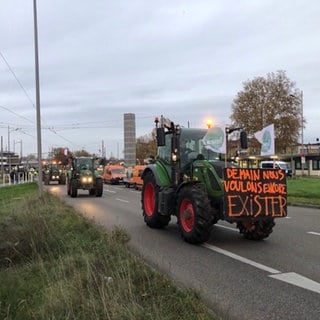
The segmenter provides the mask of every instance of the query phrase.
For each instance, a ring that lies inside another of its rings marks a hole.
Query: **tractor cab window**
[[[166,164],[170,165],[171,163],[171,152],[172,138],[172,134],[166,134],[165,139],[165,145],[160,147],[158,147],[158,154],[157,156],[158,158],[163,160]]]
[[[180,153],[181,167],[183,167],[194,160],[197,159],[215,160],[219,159],[219,154],[207,148],[203,139],[207,133],[207,129],[201,129],[185,128],[181,130],[180,141]]]
[[[89,158],[80,158],[76,160],[78,161],[77,162],[76,166],[78,170],[91,170],[93,169],[92,164],[92,160]]]

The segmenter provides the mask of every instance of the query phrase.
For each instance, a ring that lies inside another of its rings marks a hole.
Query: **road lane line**
[[[116,191],[108,189],[105,191],[111,193],[115,194],[116,192]]]
[[[221,228],[222,228],[233,231],[238,232],[238,229],[237,229],[230,227],[218,224],[217,224],[214,226]]]
[[[288,272],[290,273],[284,273],[272,275],[269,275],[269,277],[282,281],[286,282],[293,285],[318,293],[320,293],[320,283],[314,281],[298,274],[293,272]]]
[[[116,200],[117,200],[124,203],[129,203],[130,201],[124,199],[116,198]]]
[[[219,253],[241,262],[245,263],[254,267],[273,274],[281,273],[281,271],[279,271],[270,267],[264,265],[256,262],[252,260],[245,258],[241,256],[228,251],[212,245],[205,243],[201,246],[203,246],[211,250]]]
[[[208,249],[224,255],[241,262],[247,264],[264,271],[272,274],[267,276],[290,284],[318,293],[320,293],[320,283],[319,283],[308,278],[293,272],[283,273],[280,271],[248,259],[241,256],[220,248],[209,244],[205,243],[201,245]]]
[[[314,235],[316,235],[320,236],[320,233],[311,231],[310,231],[306,233]]]

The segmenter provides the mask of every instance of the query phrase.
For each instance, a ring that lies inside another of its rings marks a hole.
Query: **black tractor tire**
[[[187,242],[193,244],[198,244],[203,243],[209,240],[214,220],[212,214],[209,200],[206,193],[197,185],[184,187],[180,192],[177,199],[177,212],[178,222],[182,238]]]
[[[163,228],[167,226],[171,218],[170,215],[161,215],[158,211],[159,191],[160,187],[156,183],[155,177],[152,172],[148,172],[144,178],[144,182],[141,194],[141,200],[144,220],[147,225],[152,228]]]
[[[64,176],[62,176],[59,181],[59,184],[64,185],[66,184],[66,177]]]
[[[70,182],[70,187],[71,185],[70,192],[70,196],[73,198],[77,197],[77,181],[76,179],[72,179]]]
[[[247,239],[251,240],[255,240],[258,241],[267,238],[272,232],[275,225],[274,219],[273,218],[269,218],[267,219],[263,219],[256,221],[237,222],[237,227],[242,235]]]
[[[67,183],[66,181],[67,187],[67,195],[69,195],[70,197],[71,193],[71,180],[67,179]]]
[[[94,194],[95,196],[96,192],[95,188],[93,188],[89,190],[89,195],[93,196]]]
[[[101,197],[103,193],[103,180],[101,179],[97,179],[96,182],[95,193],[96,197]]]

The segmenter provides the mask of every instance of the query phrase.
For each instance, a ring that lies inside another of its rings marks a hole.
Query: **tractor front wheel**
[[[206,242],[209,238],[212,230],[213,220],[210,209],[210,204],[206,194],[196,185],[192,186],[183,188],[179,194],[178,198],[177,207],[177,213],[178,221],[180,228],[182,238],[187,242],[194,244]]]
[[[275,225],[274,219],[273,218],[269,218],[267,219],[263,219],[256,221],[242,221],[237,223],[237,227],[239,230],[241,234],[243,234],[244,238],[251,240],[261,240],[268,237],[272,232]]]
[[[72,179],[70,183],[70,196],[73,198],[77,197],[77,181],[76,179]]]
[[[158,212],[159,188],[159,187],[156,183],[155,178],[152,172],[148,172],[145,177],[143,186],[141,194],[141,200],[144,220],[149,227],[154,228],[162,228],[168,225],[170,220],[170,216],[166,216],[162,215]]]
[[[102,179],[98,179],[96,180],[96,184],[95,193],[96,197],[101,197],[103,193],[103,181]]]

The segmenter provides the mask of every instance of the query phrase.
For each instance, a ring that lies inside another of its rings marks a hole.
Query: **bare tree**
[[[155,140],[155,136],[154,132],[153,132],[149,134],[141,137],[138,137],[136,143],[136,152],[137,160],[138,158],[142,164],[143,160],[148,158],[151,156],[155,156],[157,153],[157,146]]]
[[[244,127],[248,134],[251,135],[269,125],[274,123],[275,131],[275,142],[276,152],[285,153],[287,149],[298,143],[299,136],[304,120],[301,108],[302,104],[300,92],[295,86],[295,83],[290,81],[286,75],[285,71],[278,71],[275,73],[269,73],[266,78],[258,77],[250,81],[244,82],[244,89],[238,93],[232,104],[232,108],[233,112],[231,116],[231,120],[235,126]],[[251,147],[258,148],[258,142],[253,141]]]

